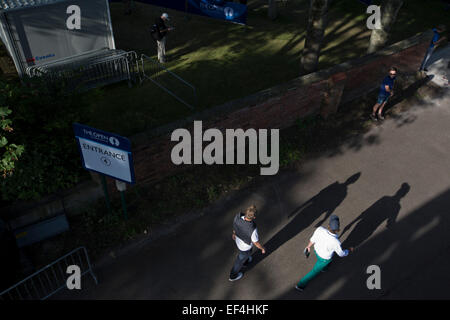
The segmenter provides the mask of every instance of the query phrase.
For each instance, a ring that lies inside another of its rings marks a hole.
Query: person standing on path
[[[233,231],[232,238],[235,242],[238,249],[239,253],[230,272],[229,281],[235,281],[241,279],[243,275],[241,271],[242,267],[246,265],[252,261],[252,257],[251,257],[253,245],[260,249],[263,255],[267,251],[259,242],[259,238],[255,221],[257,212],[256,207],[253,205],[246,209],[245,213],[238,213],[235,217],[233,223]]]
[[[317,258],[317,261],[312,270],[307,274],[295,285],[295,289],[299,291],[303,291],[308,283],[322,271],[325,269],[332,260],[332,257],[335,251],[340,257],[344,257],[354,250],[351,246],[348,250],[342,250],[340,242],[338,238],[338,234],[340,227],[339,219],[336,215],[332,215],[330,218],[328,229],[322,227],[318,227],[312,236],[308,245],[305,249],[305,252],[308,256],[311,251],[311,248],[314,244],[314,251]]]
[[[372,120],[377,121],[377,114],[379,119],[384,120],[382,113],[383,109],[388,101],[389,97],[393,96],[394,92],[393,90],[394,84],[396,77],[398,71],[396,67],[391,67],[389,71],[389,75],[384,78],[382,84],[381,84],[377,102],[373,107],[372,114],[370,116]]]
[[[440,25],[436,28],[431,29],[434,33],[434,35],[429,47],[428,46],[427,52],[422,63],[420,68],[419,71],[429,71],[425,68],[427,63],[431,57],[436,47],[440,45],[440,43],[446,39],[445,37],[440,38],[440,34],[444,32],[446,30],[446,26],[444,25]]]
[[[174,29],[170,27],[167,27],[165,23],[166,21],[170,21],[170,19],[167,13],[163,13],[160,17],[156,19],[154,27],[155,27],[152,31],[152,37],[156,40],[157,44],[157,47],[158,59],[160,63],[164,63],[166,59],[165,54],[166,38],[168,31],[172,31]]]

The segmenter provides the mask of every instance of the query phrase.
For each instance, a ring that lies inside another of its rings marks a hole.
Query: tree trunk
[[[269,19],[273,20],[276,19],[277,15],[277,7],[276,0],[268,0],[268,15]]]
[[[384,0],[381,4],[381,29],[377,30],[377,29],[372,30],[369,46],[367,53],[371,53],[375,52],[379,50],[385,46],[389,38],[391,29],[395,23],[398,13],[400,9],[403,4],[404,0]]]
[[[318,67],[318,62],[324,36],[324,33],[328,23],[328,11],[331,0],[310,0],[310,5],[308,17],[308,23],[305,44],[301,58],[301,74],[307,74],[316,71]]]

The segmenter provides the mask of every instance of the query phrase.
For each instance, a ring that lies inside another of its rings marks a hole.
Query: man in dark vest
[[[235,281],[241,279],[244,274],[240,271],[243,266],[251,262],[251,256],[253,245],[254,245],[261,250],[262,254],[265,254],[266,250],[259,242],[259,238],[255,221],[257,211],[255,206],[253,205],[246,209],[246,213],[238,213],[235,217],[233,223],[233,233],[232,238],[236,243],[237,248],[238,246],[239,253],[231,270],[229,281]]]
[[[152,38],[157,42],[157,47],[158,59],[160,63],[165,63],[166,57],[165,53],[166,49],[166,39],[168,31],[174,30],[174,28],[166,26],[165,22],[170,21],[169,15],[167,13],[163,13],[160,17],[156,19],[155,24],[152,26],[151,33]]]

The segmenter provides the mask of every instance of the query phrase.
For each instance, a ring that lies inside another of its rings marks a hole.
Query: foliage
[[[3,153],[0,158],[0,175],[5,178],[13,173],[15,167],[15,163],[24,151],[24,147],[21,145],[17,145],[9,142],[6,134],[13,132],[12,124],[12,120],[7,118],[12,112],[8,106],[0,106],[0,153],[2,149],[4,149]],[[1,96],[2,96],[8,93],[2,90],[0,92]]]
[[[313,133],[320,120],[320,116],[316,115],[311,115],[304,118],[300,118],[296,120],[295,124],[286,135],[285,135],[280,144],[280,168],[286,167],[302,159],[302,158],[306,153],[310,144],[312,139]]]
[[[46,83],[44,79],[27,79],[24,84],[0,81],[1,105],[7,105],[12,109],[11,120],[14,124],[15,130],[7,133],[11,138],[25,149],[16,148],[17,151],[23,151],[21,158],[17,163],[13,174],[0,181],[1,199],[5,201],[37,199],[43,196],[71,187],[79,181],[83,172],[80,165],[80,160],[72,129],[72,123],[83,121],[81,115],[86,112],[85,100],[79,93],[67,91],[63,84]]]

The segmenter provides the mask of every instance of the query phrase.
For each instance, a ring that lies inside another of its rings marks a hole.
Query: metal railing
[[[86,247],[79,247],[41,269],[9,288],[0,293],[0,301],[11,300],[45,300],[62,289],[66,288],[67,278],[71,275],[66,273],[68,265],[76,265],[80,267],[80,276],[90,273],[96,285],[98,283],[97,278],[93,272],[87,252]]]
[[[30,66],[26,68],[26,73],[30,76],[38,76],[42,74],[39,72],[42,68],[47,69],[51,69],[55,67],[62,66],[65,68],[72,68],[77,66],[84,62],[96,59],[97,57],[101,58],[101,57],[110,55],[111,49],[104,47],[104,48],[88,51],[82,52],[78,54],[56,60],[51,61],[46,63],[42,65],[38,65]]]
[[[141,83],[146,79],[151,81],[179,101],[193,110],[198,105],[196,88],[192,85],[168,69],[160,63],[144,54],[142,54],[140,61],[141,71],[140,69],[141,79]]]
[[[72,89],[79,88],[88,89],[121,81],[126,80],[130,83],[136,81],[136,77],[139,69],[137,55],[134,51],[127,52],[120,50],[100,50],[100,51],[82,54],[78,56],[64,59],[39,66],[27,67],[27,73],[30,77],[39,76],[46,76],[50,81],[59,80],[65,81],[68,87]]]
[[[197,92],[195,87],[168,69],[160,63],[144,54],[138,59],[136,52],[132,51],[128,52],[121,50],[112,50],[107,48],[103,48],[98,50],[92,51],[50,62],[43,65],[27,67],[26,72],[29,77],[45,77],[50,81],[63,81],[69,90],[78,89],[89,89],[125,80],[130,84],[138,79],[141,84],[147,79],[151,81],[170,95],[183,104],[192,109],[198,106]]]

